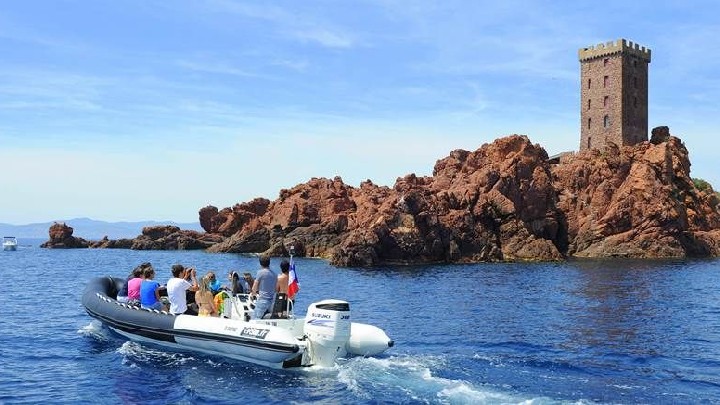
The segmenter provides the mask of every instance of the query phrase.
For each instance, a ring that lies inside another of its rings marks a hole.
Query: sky
[[[317,177],[339,177],[355,188],[364,180],[392,187],[396,179],[410,173],[431,175],[435,162],[456,149],[474,150],[505,135],[524,134],[551,154],[579,148],[579,48],[625,37],[650,49],[649,129],[663,124],[684,141],[690,153],[692,177],[703,178],[720,189],[718,134],[720,111],[720,3],[712,1],[519,1],[391,0],[343,1],[125,0],[121,1],[25,0],[0,3],[0,223],[23,224],[83,217],[108,221],[170,220],[180,222],[197,222],[199,209],[210,204],[222,209],[260,196],[275,201],[280,191]]]

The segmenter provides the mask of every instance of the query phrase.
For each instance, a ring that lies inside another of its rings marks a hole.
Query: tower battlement
[[[648,48],[624,39],[619,39],[617,40],[599,44],[597,45],[579,49],[578,55],[580,62],[611,55],[624,53],[634,55],[649,63],[651,60],[651,50]]]
[[[651,55],[650,49],[624,39],[621,39],[579,49],[578,53],[581,73],[580,87],[581,115],[581,134],[580,150],[591,149],[602,150],[610,143],[620,146],[634,145],[647,140],[648,114],[648,72]]]

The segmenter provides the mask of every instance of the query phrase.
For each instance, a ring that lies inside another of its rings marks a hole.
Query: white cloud
[[[312,29],[310,30],[296,31],[292,34],[303,42],[314,42],[329,48],[350,48],[354,45],[354,41],[347,35],[329,31],[328,30]]]
[[[263,77],[263,75],[241,69],[222,62],[202,62],[185,60],[181,60],[176,63],[179,67],[199,72],[247,77],[254,78]]]

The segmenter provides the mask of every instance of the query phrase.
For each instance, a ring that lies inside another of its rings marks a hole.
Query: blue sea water
[[[257,258],[229,254],[212,254],[194,251],[49,250],[37,248],[37,241],[22,241],[17,252],[0,252],[3,281],[0,291],[0,403],[270,403],[371,404],[380,403],[435,404],[720,403],[720,260],[632,261],[579,261],[545,264],[487,264],[360,269],[332,267],[322,260],[299,259],[296,266],[301,285],[297,312],[304,313],[308,303],[325,298],[338,298],[350,301],[353,320],[381,326],[397,344],[379,358],[351,358],[334,368],[273,370],[223,358],[170,350],[125,341],[86,315],[79,299],[88,278],[105,275],[125,276],[136,264],[150,260],[158,271],[158,280],[166,281],[173,263],[195,265],[201,274],[212,269],[224,276],[231,270],[256,271]]]

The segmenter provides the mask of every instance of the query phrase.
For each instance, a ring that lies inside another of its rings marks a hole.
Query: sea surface
[[[626,261],[578,261],[544,264],[497,264],[360,268],[335,268],[320,260],[297,259],[297,271],[301,286],[296,312],[303,315],[309,303],[329,297],[350,301],[353,320],[380,326],[397,344],[378,358],[351,358],[332,368],[275,370],[227,359],[128,342],[88,317],[79,301],[88,279],[105,275],[124,276],[135,266],[147,260],[154,264],[161,282],[169,278],[171,264],[195,265],[201,274],[212,269],[224,277],[230,270],[257,271],[257,257],[228,254],[212,254],[195,251],[49,250],[38,248],[39,241],[21,241],[17,252],[0,252],[0,311],[0,403],[184,404],[217,403],[377,404],[382,403],[429,404],[465,404],[720,403],[720,260]],[[280,259],[273,259],[272,267],[276,270]]]

